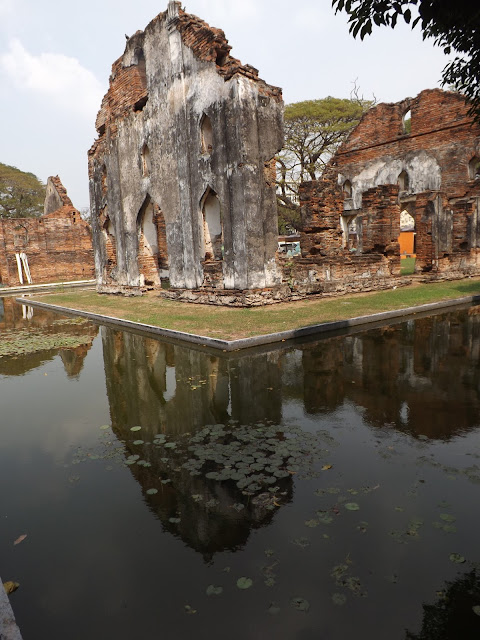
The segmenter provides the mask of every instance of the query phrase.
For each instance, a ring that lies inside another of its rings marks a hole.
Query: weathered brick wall
[[[354,276],[349,264],[357,264],[364,278],[376,278],[368,266],[362,271],[362,262],[365,254],[376,254],[387,259],[383,271],[398,277],[400,270],[399,242],[401,210],[407,209],[414,219],[416,236],[416,270],[437,277],[459,277],[480,272],[479,254],[480,240],[480,180],[472,174],[471,164],[474,159],[480,159],[480,128],[468,115],[464,98],[458,94],[435,89],[423,91],[418,97],[393,104],[380,104],[368,111],[329,164],[322,180],[304,185],[300,188],[302,212],[301,250],[303,259],[319,256],[331,258],[328,264],[321,264],[324,276],[312,267],[315,276],[306,277],[307,265],[297,259],[298,279],[304,286],[308,280],[345,282]],[[358,237],[354,252],[347,251],[350,245],[346,235],[347,221],[355,217]],[[343,184],[348,180],[351,185],[351,197],[343,193]],[[404,120],[409,111],[411,115],[410,126],[406,128]]]
[[[400,211],[397,185],[384,185],[370,189],[364,195],[364,208],[359,211],[344,211],[344,193],[335,180],[335,172],[329,167],[322,180],[302,184],[299,191],[302,217],[301,244],[302,258],[281,258],[283,281],[289,285],[294,292],[305,294],[319,293],[328,294],[362,291],[393,286],[400,273],[400,252],[398,238],[400,223]],[[352,249],[348,243],[346,222],[341,223],[342,215],[348,221],[351,213],[356,219],[358,242],[356,249]]]
[[[92,241],[90,226],[82,219],[79,212],[71,203],[58,177],[53,179],[49,178],[49,184],[55,184],[62,202],[67,202],[60,209],[39,218],[0,219],[0,283],[7,286],[15,286],[21,284],[15,254],[26,253],[33,284],[94,278],[94,267]],[[25,276],[23,284],[28,284]]]
[[[420,151],[426,151],[434,157],[441,169],[441,188],[452,197],[460,197],[468,194],[472,187],[478,187],[475,181],[469,178],[468,163],[478,153],[480,129],[467,114],[468,108],[463,97],[459,94],[435,89],[421,92],[416,98],[410,98],[395,104],[380,104],[368,111],[336,155],[335,160],[338,172],[347,176],[355,176],[370,163],[384,158],[401,160],[408,156]],[[407,110],[411,111],[411,133],[403,133],[403,116]]]

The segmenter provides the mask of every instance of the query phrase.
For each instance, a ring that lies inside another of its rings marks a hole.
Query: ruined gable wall
[[[281,90],[264,84],[252,67],[242,65],[228,54],[229,47],[222,32],[183,12],[177,3],[170,2],[168,10],[156,17],[143,32],[138,32],[128,41],[124,55],[114,65],[110,86],[97,121],[99,137],[89,153],[90,185],[97,279],[100,285],[107,283],[106,252],[99,217],[106,209],[115,228],[117,265],[111,276],[118,284],[132,286],[140,285],[138,215],[148,195],[164,215],[171,285],[195,289],[204,283],[206,265],[203,245],[202,202],[209,187],[217,195],[221,209],[224,254],[216,278],[218,286],[241,289],[272,284],[276,279],[277,220],[274,182],[269,180],[271,160],[283,144]],[[201,125],[203,116],[209,117],[213,133],[213,147],[209,152],[202,148]],[[143,58],[145,63],[145,87],[143,95],[127,77],[135,79],[134,69]],[[150,171],[146,176],[141,157],[146,144],[148,148]],[[106,189],[101,189],[102,171],[106,176]]]
[[[79,212],[72,204],[58,176],[48,180],[49,189],[55,190],[56,196],[47,190],[47,198],[50,203],[57,201],[64,203],[59,209],[39,218],[0,219],[0,276],[2,285],[17,286],[20,282],[15,253],[26,253],[33,284],[94,278],[94,269],[92,239],[90,226],[82,219]],[[25,277],[24,284],[28,283]]]
[[[442,189],[451,197],[464,197],[477,185],[469,178],[468,163],[476,154],[480,156],[480,127],[474,124],[468,114],[463,96],[438,89],[424,91],[415,98],[392,104],[380,104],[368,111],[335,156],[335,161],[341,183],[346,179],[352,181],[353,197],[357,207],[361,206],[361,192],[378,184],[396,184],[402,170],[409,172],[411,192]],[[411,133],[403,133],[403,115],[411,110]]]

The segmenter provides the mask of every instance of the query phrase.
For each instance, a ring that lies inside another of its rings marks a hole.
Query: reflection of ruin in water
[[[193,435],[206,425],[229,425],[235,431],[235,424],[279,424],[281,417],[281,383],[280,352],[275,352],[231,360],[127,333],[103,329],[102,333],[108,395],[113,430],[120,439],[127,441],[127,448],[131,454],[140,454],[152,467],[129,467],[145,491],[161,478],[165,482],[157,495],[149,497],[149,502],[167,529],[178,534],[191,546],[208,558],[217,551],[237,548],[246,542],[251,529],[268,524],[274,512],[272,506],[274,494],[266,492],[246,501],[234,483],[213,482],[182,468],[185,457],[179,459],[173,475],[166,462],[164,450],[148,445],[132,445],[130,428],[136,424],[142,427],[141,438],[150,443],[159,432],[171,438]],[[290,477],[276,481],[283,504],[292,498],[292,483]],[[182,515],[180,524],[170,522],[180,511]]]
[[[82,370],[85,358],[92,345],[94,339],[98,332],[98,327],[87,321],[69,320],[61,320],[59,316],[50,311],[17,303],[13,297],[0,298],[0,341],[10,339],[10,332],[29,332],[33,331],[37,334],[37,338],[42,335],[49,336],[57,334],[60,330],[70,336],[88,336],[88,341],[75,347],[61,348],[62,347],[40,349],[29,353],[0,357],[0,375],[22,375],[40,366],[45,362],[50,360],[59,355],[63,363],[66,374],[70,378],[77,377]]]
[[[478,368],[480,327],[479,307],[473,307],[458,314],[438,315],[351,335],[320,340],[297,347],[236,356],[216,355],[108,329],[102,331],[106,375],[112,427],[131,455],[140,455],[151,467],[129,467],[145,492],[161,478],[164,482],[158,494],[147,499],[168,530],[178,533],[188,544],[209,558],[217,551],[238,548],[247,540],[250,529],[265,525],[271,520],[273,512],[266,490],[258,501],[246,499],[233,483],[208,480],[201,474],[191,474],[183,466],[189,457],[170,450],[166,459],[165,449],[150,445],[157,434],[163,434],[169,441],[184,442],[207,425],[221,425],[234,434],[239,425],[279,425],[282,421],[282,399],[298,399],[310,414],[331,412],[348,402],[364,410],[364,418],[373,428],[391,427],[418,436],[444,440],[478,426],[480,375]],[[292,477],[278,480],[279,506],[290,500],[293,494]],[[146,444],[133,445],[131,426],[142,426],[140,437]],[[278,426],[277,441],[281,442],[284,433]],[[177,461],[174,469],[166,463],[173,458]],[[181,513],[180,523],[171,522]],[[233,506],[243,503],[237,512]]]

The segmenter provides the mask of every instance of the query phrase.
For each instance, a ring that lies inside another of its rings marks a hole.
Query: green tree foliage
[[[328,98],[304,101],[287,105],[285,109],[285,146],[277,157],[277,201],[279,217],[279,229],[281,233],[287,233],[297,227],[300,220],[298,198],[298,186],[302,181],[319,179],[328,161],[359,120],[364,113],[373,103],[359,98],[349,99]]]
[[[45,187],[34,174],[21,171],[14,167],[0,163],[0,217],[7,218],[14,218],[37,217],[43,214],[43,209],[45,197]]]
[[[435,44],[443,49],[445,54],[456,53],[455,58],[445,66],[442,75],[442,84],[461,92],[471,101],[470,113],[475,116],[476,120],[480,122],[480,5],[474,0],[459,0],[455,3],[450,0],[331,0],[336,12],[344,11],[349,15],[350,31],[355,38],[358,34],[362,39],[371,33],[374,25],[395,27],[400,18],[413,27],[419,24],[423,32],[424,39],[433,38]]]

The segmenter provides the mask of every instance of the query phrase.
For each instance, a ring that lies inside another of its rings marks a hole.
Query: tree
[[[298,185],[305,180],[314,180],[320,177],[326,164],[336,150],[372,103],[356,96],[356,87],[353,99],[339,99],[331,97],[294,103],[285,107],[285,146],[277,157],[277,200],[279,216],[279,230],[284,233],[295,228],[299,221]]]
[[[43,214],[43,210],[45,197],[45,187],[34,174],[23,172],[14,167],[0,163],[0,217],[7,218],[14,218],[37,217]]]
[[[444,67],[442,74],[442,84],[463,93],[470,102],[470,113],[480,123],[480,6],[474,0],[459,0],[455,2],[448,0],[331,0],[336,13],[343,10],[349,15],[350,31],[355,38],[358,34],[363,41],[365,36],[371,34],[374,25],[379,26],[385,25],[394,28],[401,18],[413,28],[419,23],[423,33],[423,38],[433,38],[435,44],[442,48],[447,55],[453,52],[459,54]]]

